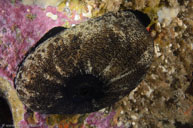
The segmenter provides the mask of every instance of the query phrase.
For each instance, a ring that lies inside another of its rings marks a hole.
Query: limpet
[[[115,13],[111,12],[107,13],[102,16],[87,21],[68,29],[65,29],[61,27],[54,28],[47,33],[38,43],[35,47],[30,50],[18,67],[18,71],[14,81],[18,95],[27,108],[40,113],[55,114],[72,114],[93,112],[113,104],[132,91],[141,81],[151,64],[154,53],[153,40],[144,27],[132,12],[128,11],[120,11]]]

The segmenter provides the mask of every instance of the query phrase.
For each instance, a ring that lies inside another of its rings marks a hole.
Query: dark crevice
[[[14,127],[13,122],[12,114],[9,106],[5,98],[1,97],[0,98],[0,127],[6,128],[10,127]]]
[[[180,5],[184,5],[185,1],[186,0],[177,0]]]
[[[193,125],[192,124],[184,123],[177,121],[175,123],[175,127],[178,128],[193,128]]]
[[[185,93],[189,94],[193,96],[193,80],[192,80],[189,86],[186,90]]]
[[[137,10],[128,10],[130,11],[135,14],[135,15],[140,22],[146,27],[150,24],[151,21],[148,15],[144,13]]]

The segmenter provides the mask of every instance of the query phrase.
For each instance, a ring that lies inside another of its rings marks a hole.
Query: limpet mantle
[[[116,13],[111,12],[97,18],[89,20],[69,29],[61,29],[56,32],[57,28],[53,29],[39,41],[38,45],[31,50],[20,65],[14,82],[19,96],[21,100],[29,109],[42,113],[57,114],[62,113],[71,114],[92,112],[108,106],[114,103],[129,93],[139,84],[150,66],[153,56],[153,40],[145,28],[131,11],[121,11]]]

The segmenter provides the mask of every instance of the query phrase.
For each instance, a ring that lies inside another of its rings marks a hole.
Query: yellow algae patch
[[[46,122],[49,126],[53,126],[58,125],[60,127],[65,127],[69,126],[68,127],[74,124],[78,124],[76,125],[80,126],[84,123],[84,119],[89,115],[85,114],[78,114],[74,115],[64,114],[63,115],[57,114],[52,114],[46,117]]]
[[[86,12],[86,7],[84,2],[77,0],[73,0],[69,1],[65,0],[59,4],[57,10],[62,12],[62,11],[70,13],[69,11],[75,11],[80,14],[84,12]]]
[[[52,19],[53,20],[57,20],[58,16],[53,14],[54,13],[48,12],[47,11],[46,16]]]
[[[16,91],[10,83],[9,81],[4,79],[5,78],[0,77],[0,90],[3,92],[4,96],[7,100],[10,106],[10,110],[11,109],[14,122],[15,127],[18,128],[19,128],[19,125],[18,125],[21,120],[23,119],[23,115],[25,110],[24,111],[24,107],[22,103],[17,95]]]

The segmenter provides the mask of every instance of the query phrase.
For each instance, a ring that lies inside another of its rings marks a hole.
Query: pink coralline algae
[[[90,126],[94,126],[98,128],[123,128],[123,126],[117,126],[113,125],[113,117],[115,116],[116,112],[112,111],[107,115],[105,116],[106,115],[102,112],[95,112],[90,114],[86,119],[86,123]]]
[[[70,25],[79,23],[81,19],[79,20],[74,20],[74,16],[76,12],[71,12],[70,16],[65,12],[60,12],[54,7],[49,6],[45,9],[42,8],[35,5],[31,5],[31,6],[24,5],[17,1],[14,3],[12,3],[8,0],[0,0],[0,76],[12,81],[16,73],[17,67],[17,66],[21,61],[28,50],[50,29],[56,26],[63,26],[68,23]],[[48,16],[47,14],[52,14],[57,17],[54,19]]]
[[[24,116],[24,120],[20,121],[19,126],[21,128],[48,128],[48,125],[46,123],[46,115],[41,114],[37,113],[33,113],[35,114],[35,117],[37,121],[36,123],[32,124],[29,122],[28,123],[28,119],[30,115],[27,113],[25,113]]]

